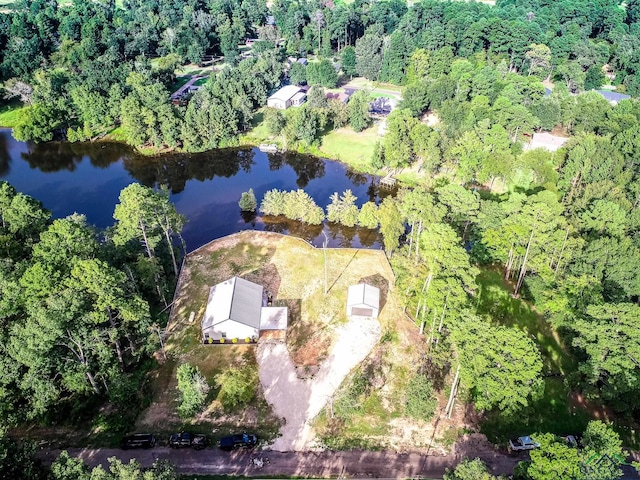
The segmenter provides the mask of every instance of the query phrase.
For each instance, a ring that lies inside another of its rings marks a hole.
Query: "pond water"
[[[139,155],[126,145],[115,143],[81,143],[75,144],[56,142],[37,144],[15,141],[8,129],[0,129],[0,178],[9,182],[19,191],[38,199],[57,218],[76,212],[85,214],[89,222],[102,229],[115,223],[112,216],[121,190],[134,181],[152,187],[162,184],[169,186],[172,203],[189,220],[182,233],[190,251],[216,238],[243,230],[266,230],[296,235],[318,246],[323,244],[325,230],[331,247],[353,247],[380,248],[380,237],[377,231],[331,224],[312,226],[279,218],[246,217],[239,211],[238,202],[242,192],[252,187],[259,203],[266,191],[275,188],[283,190],[302,188],[324,209],[330,202],[330,194],[350,189],[358,199],[358,207],[369,200],[379,202],[381,196],[390,192],[379,192],[376,177],[355,173],[340,163],[294,153],[268,154],[249,148],[217,150],[201,154],[175,154],[147,157]]]

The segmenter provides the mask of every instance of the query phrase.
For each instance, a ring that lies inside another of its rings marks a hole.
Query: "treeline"
[[[557,164],[545,168],[549,172],[547,185],[499,195],[480,194],[475,190],[452,184],[436,187],[433,193],[420,189],[404,192],[395,200],[385,199],[396,204],[396,226],[389,235],[381,223],[386,250],[394,253],[392,260],[398,283],[412,314],[424,332],[430,349],[430,362],[437,363],[438,351],[445,365],[460,365],[461,378],[469,387],[477,406],[481,408],[518,409],[540,394],[542,365],[537,347],[521,332],[507,328],[491,326],[473,315],[474,299],[478,294],[476,265],[502,265],[505,279],[513,283],[513,295],[522,295],[535,302],[536,307],[556,329],[566,332],[579,368],[569,378],[569,386],[603,402],[630,418],[637,413],[640,343],[639,273],[640,248],[638,244],[637,187],[636,148],[627,133],[612,137],[601,137],[591,133],[579,135],[557,154]],[[478,355],[500,355],[499,351],[508,356],[498,362],[503,368],[494,370],[495,360],[478,361]],[[406,221],[410,228],[406,242],[401,245],[398,240]],[[458,352],[458,361],[450,364],[450,348]],[[508,377],[497,381],[502,374]],[[627,139],[621,149],[622,138]]]
[[[311,0],[274,2],[268,10],[264,1],[218,0],[204,4],[190,0],[174,2],[150,0],[127,1],[119,8],[112,2],[97,4],[75,0],[69,4],[34,0],[18,0],[9,13],[0,13],[0,67],[6,95],[20,98],[29,107],[15,129],[16,138],[43,141],[59,138],[78,140],[93,139],[121,125],[120,137],[133,145],[178,148],[194,152],[235,143],[237,134],[249,126],[253,111],[265,103],[266,95],[281,82],[284,57],[314,52],[322,58],[306,67],[294,63],[290,73],[293,84],[306,80],[313,85],[334,87],[338,78],[335,67],[340,67],[343,76],[361,75],[367,78],[408,86],[405,95],[414,99],[408,107],[414,115],[428,108],[437,109],[444,120],[460,118],[457,104],[446,101],[487,96],[490,100],[476,100],[476,110],[492,110],[491,124],[502,124],[513,139],[535,127],[555,125],[544,110],[556,108],[543,104],[524,116],[521,91],[547,77],[575,91],[597,87],[606,81],[602,68],[606,65],[616,73],[612,83],[634,95],[638,89],[638,8],[634,0],[622,8],[613,0],[594,4],[567,0],[549,5],[543,2],[503,1],[493,7],[479,3],[423,1],[408,7],[403,0],[327,4]],[[228,66],[212,78],[186,109],[171,104],[167,87],[173,84],[175,67],[186,62],[201,63],[206,55],[223,55]],[[301,112],[288,130],[288,140],[310,144],[314,140],[313,129],[298,136],[296,126],[322,124],[323,117]],[[260,39],[252,45],[254,58],[239,62],[239,45],[248,37]],[[433,157],[435,138],[428,137],[428,154],[418,146],[409,154]],[[380,153],[378,162],[390,165],[408,161],[398,154],[384,161]],[[515,85],[500,93],[493,85],[504,86],[506,77]],[[336,108],[330,115],[344,125],[344,114]],[[468,60],[452,68],[455,59]],[[363,128],[349,119],[357,132]],[[384,150],[391,157],[392,147]]]
[[[259,208],[261,214],[277,216],[281,215],[289,219],[313,225],[320,225],[324,220],[350,227],[359,226],[371,229],[375,229],[382,225],[385,229],[389,223],[387,216],[395,212],[387,208],[389,202],[383,201],[380,206],[370,201],[363,204],[361,208],[356,205],[357,197],[348,189],[341,195],[335,192],[331,195],[331,202],[326,208],[326,214],[304,190],[300,189],[296,191],[282,191],[275,189],[266,192]],[[252,190],[244,193],[239,204],[243,211],[254,211],[257,205]],[[253,197],[251,201],[246,197]]]
[[[107,400],[116,407],[113,414],[100,415],[94,419],[102,428],[118,430],[129,428],[142,402],[140,385],[151,353],[157,349],[163,332],[163,319],[159,312],[168,305],[179,264],[179,252],[175,245],[185,220],[169,202],[167,190],[155,191],[137,184],[125,188],[115,209],[113,227],[101,232],[88,225],[84,216],[76,214],[55,221],[39,202],[14,190],[7,182],[0,184],[0,322],[2,326],[0,354],[0,430],[24,421],[50,422],[81,419],[100,401]]]

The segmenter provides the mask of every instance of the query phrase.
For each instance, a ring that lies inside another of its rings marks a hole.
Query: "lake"
[[[241,193],[252,187],[259,203],[266,191],[275,188],[282,190],[303,189],[324,209],[329,204],[331,194],[350,189],[358,199],[358,207],[369,200],[377,202],[388,192],[379,191],[376,177],[355,173],[340,163],[295,153],[266,154],[254,148],[241,148],[217,150],[199,154],[171,154],[149,157],[140,155],[124,144],[103,142],[81,143],[54,142],[35,144],[16,141],[8,129],[0,129],[0,178],[9,182],[19,191],[38,199],[57,219],[76,212],[85,214],[89,222],[100,229],[114,224],[112,216],[120,190],[135,181],[153,188],[163,184],[169,186],[172,201],[180,213],[189,219],[182,233],[190,251],[216,238],[243,230],[267,230],[299,236],[319,247],[323,244],[325,230],[331,247],[352,247],[381,248],[379,232],[367,229],[351,228],[325,222],[325,225],[311,226],[277,217],[243,216],[238,206]]]

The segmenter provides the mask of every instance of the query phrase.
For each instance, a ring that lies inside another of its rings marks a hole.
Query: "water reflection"
[[[167,185],[177,209],[189,219],[183,233],[189,249],[193,249],[213,239],[242,230],[265,230],[295,235],[318,246],[322,245],[324,227],[332,247],[357,247],[380,248],[379,232],[332,224],[312,226],[281,218],[269,218],[241,212],[237,204],[242,193],[252,187],[259,202],[267,191],[274,188],[285,190],[303,188],[323,209],[329,204],[331,193],[351,189],[359,206],[368,201],[378,202],[385,196],[394,192],[379,191],[376,177],[350,171],[343,164],[296,153],[268,154],[250,148],[224,149],[198,154],[172,154],[149,157],[140,155],[124,144],[105,142],[71,144],[60,142],[37,144],[19,142],[12,138],[9,130],[0,130],[0,177],[12,183],[16,189],[37,198],[57,217],[63,217],[77,211],[86,215],[89,221],[101,229],[113,224],[113,213],[120,191],[134,180],[150,187]]]

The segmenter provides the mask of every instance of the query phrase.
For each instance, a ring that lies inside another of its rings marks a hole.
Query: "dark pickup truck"
[[[244,448],[250,448],[254,447],[257,443],[257,437],[253,434],[249,434],[243,433],[241,434],[237,434],[221,438],[219,443],[219,447],[223,450],[230,451],[235,449]]]
[[[179,432],[171,435],[169,439],[169,446],[172,448],[178,448],[191,447],[197,450],[204,449],[208,443],[208,439],[206,435],[202,434],[195,434],[188,432]]]
[[[124,437],[121,441],[121,449],[138,448],[151,448],[155,446],[156,441],[155,437],[151,434],[135,434]]]

